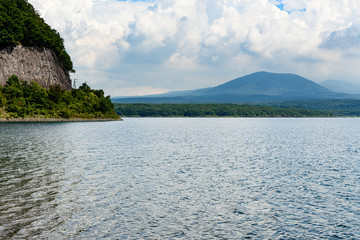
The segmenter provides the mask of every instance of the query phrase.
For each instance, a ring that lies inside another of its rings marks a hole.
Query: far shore
[[[122,121],[122,119],[101,118],[97,119],[93,119],[75,118],[14,118],[12,119],[0,118],[0,123],[3,122],[27,122],[96,122],[115,121]]]

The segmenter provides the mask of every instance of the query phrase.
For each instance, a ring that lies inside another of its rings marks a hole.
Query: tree
[[[33,82],[29,83],[22,81],[15,75],[14,75],[9,78],[4,87],[0,87],[0,114],[3,118],[4,109],[8,117],[12,118],[25,117],[37,117],[42,116],[48,118],[86,118],[90,119],[101,118],[117,119],[120,118],[116,114],[112,103],[109,96],[105,97],[103,90],[92,90],[87,84],[83,84],[79,89],[74,89],[71,91],[62,90],[59,85],[51,86],[48,90]]]

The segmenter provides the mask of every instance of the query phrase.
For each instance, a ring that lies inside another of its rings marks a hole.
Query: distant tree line
[[[279,108],[267,106],[248,105],[226,104],[152,104],[134,103],[128,104],[114,103],[115,110],[118,115],[122,117],[328,117],[332,115],[326,112],[306,109],[286,108]]]
[[[273,103],[270,102],[265,104],[272,106],[284,108],[287,108],[291,107],[299,109],[302,108],[317,110],[329,112],[334,116],[343,116],[360,117],[360,100],[356,99],[331,99],[329,100],[312,100],[296,101],[292,101]]]
[[[114,110],[114,106],[111,101],[110,96],[104,97],[104,90],[93,90],[85,83],[78,88],[71,91],[62,90],[60,86],[58,85],[51,86],[48,90],[42,87],[38,84],[34,82],[28,83],[24,81],[20,81],[16,75],[12,75],[8,80],[4,86],[0,86],[0,118],[5,118],[9,119],[16,118],[26,118],[30,117],[39,118],[70,118],[97,119],[105,118],[118,119],[119,117]]]
[[[32,47],[42,47],[50,49],[55,53],[62,67],[66,73],[75,72],[73,68],[73,64],[70,57],[66,51],[64,45],[64,40],[61,38],[59,33],[44,22],[32,5],[25,0],[0,0],[0,50],[6,47],[11,46],[22,45]]]

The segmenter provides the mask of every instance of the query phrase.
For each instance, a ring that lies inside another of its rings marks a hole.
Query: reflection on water
[[[125,119],[125,122],[90,123],[0,123],[0,239],[167,239],[171,238],[220,239],[292,239],[355,239],[360,238],[360,146],[358,138],[360,131],[359,119]]]
[[[56,124],[0,124],[1,134],[0,151],[1,149],[0,178],[0,185],[1,189],[0,196],[1,226],[0,230],[2,236],[13,237],[19,237],[36,236],[42,233],[48,232],[57,227],[62,220],[63,216],[54,210],[59,206],[58,196],[62,183],[65,179],[63,178],[65,170],[63,164],[66,154],[71,153],[71,149],[66,147],[61,135],[57,136],[58,132],[52,132],[51,129],[56,129]]]

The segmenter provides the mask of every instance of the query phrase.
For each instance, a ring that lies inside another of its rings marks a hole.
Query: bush
[[[59,85],[51,86],[48,91],[36,83],[27,83],[19,80],[17,76],[13,75],[8,80],[4,87],[0,87],[0,106],[5,107],[6,112],[12,113],[11,117],[34,117],[42,115],[48,118],[109,118],[118,119],[119,117],[115,112],[109,96],[105,97],[102,90],[93,90],[86,84],[80,88],[69,91],[62,90]]]
[[[71,113],[69,109],[61,109],[58,113],[59,117],[64,118],[69,118],[71,117]]]

